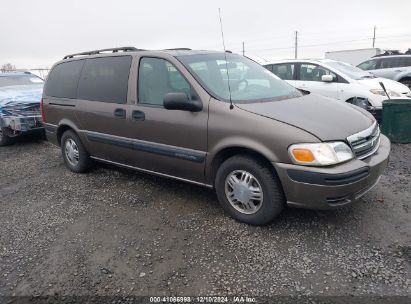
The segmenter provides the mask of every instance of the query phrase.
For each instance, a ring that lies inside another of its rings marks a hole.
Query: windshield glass
[[[34,75],[28,75],[30,74],[26,75],[21,75],[5,76],[1,76],[0,74],[0,87],[13,86],[22,85],[43,84],[44,82],[42,79]]]
[[[177,57],[191,73],[213,97],[226,101],[230,101],[230,91],[232,102],[270,101],[287,99],[303,96],[299,91],[284,81],[281,80],[269,71],[253,61],[241,56],[227,53],[225,58],[225,53],[216,53],[214,54],[186,55]]]
[[[345,74],[351,78],[357,80],[368,78],[375,78],[375,76],[370,73],[363,70],[357,67],[351,65],[347,63],[338,61],[329,61],[331,62],[326,62],[328,65],[341,72]]]

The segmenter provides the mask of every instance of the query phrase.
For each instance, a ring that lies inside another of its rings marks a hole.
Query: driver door
[[[133,155],[130,155],[129,164],[147,170],[163,174],[199,182],[204,182],[204,173],[207,142],[208,100],[201,100],[203,104],[203,110],[199,112],[194,112],[179,110],[168,110],[163,107],[163,101],[165,94],[173,92],[185,92],[191,99],[200,97],[196,93],[185,76],[169,61],[163,58],[143,57],[139,59],[137,78],[137,103],[131,107],[130,125],[134,148]]]

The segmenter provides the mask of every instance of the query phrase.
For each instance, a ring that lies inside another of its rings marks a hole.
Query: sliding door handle
[[[141,111],[136,110],[132,112],[132,116],[133,120],[140,121],[144,121],[145,119],[145,113]]]

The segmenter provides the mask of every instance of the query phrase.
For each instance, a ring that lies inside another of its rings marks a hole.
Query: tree
[[[16,70],[16,67],[10,63],[6,63],[8,64],[3,64],[1,67],[1,71],[3,72],[12,71]]]

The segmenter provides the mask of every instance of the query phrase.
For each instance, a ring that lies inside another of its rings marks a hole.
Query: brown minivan
[[[391,143],[380,131],[375,119],[363,109],[313,94],[305,95],[251,60],[231,53],[178,49],[159,51],[146,51],[128,47],[95,51],[69,55],[53,66],[46,83],[41,107],[48,140],[60,146],[66,166],[74,172],[85,172],[96,160],[173,178],[216,189],[218,199],[225,210],[237,220],[256,225],[267,224],[287,206],[321,209],[330,209],[349,204],[359,198],[376,184],[387,164]]]

